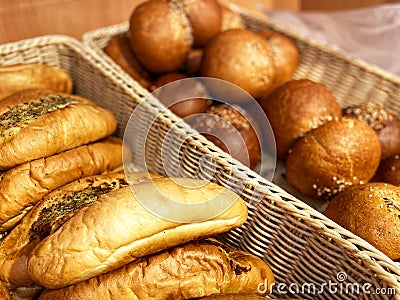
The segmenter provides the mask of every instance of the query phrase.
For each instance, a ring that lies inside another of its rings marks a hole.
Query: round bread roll
[[[368,182],[374,175],[378,167],[380,159],[380,143],[375,133],[369,126],[362,122],[351,118],[344,118],[337,120],[333,120],[307,133],[307,135],[297,141],[287,159],[286,164],[286,177],[289,183],[299,191],[306,195],[321,199],[327,199],[344,190],[350,186]]]
[[[248,253],[230,248],[218,242],[211,240],[202,240],[185,244],[138,260],[108,273],[59,290],[47,290],[42,293],[39,300],[76,299],[150,299],[157,300],[172,299],[177,300],[194,299],[216,293],[250,293],[257,294],[258,284],[266,281],[274,284],[274,277],[271,270],[266,263],[259,258]]]
[[[306,79],[290,81],[280,86],[267,96],[261,99],[260,104],[268,119],[275,135],[277,156],[281,159],[286,159],[290,149],[298,138],[302,137],[312,129],[316,128],[327,122],[341,116],[341,109],[339,104],[331,92],[322,84]]]
[[[221,7],[221,31],[225,31],[231,29],[246,29],[246,27],[245,22],[243,18],[240,14],[236,12],[224,5],[220,5]]]
[[[194,114],[203,113],[207,111],[211,106],[212,102],[204,84],[195,79],[185,80],[181,80],[189,77],[181,73],[174,72],[172,73],[168,73],[161,76],[155,81],[154,86],[155,90],[153,93],[163,104],[179,117],[184,118]],[[166,84],[173,82],[173,84],[169,85]]]
[[[203,54],[203,48],[197,48],[191,50],[188,55],[186,61],[184,65],[184,72],[190,76],[198,76],[200,73],[202,60]]]
[[[238,86],[255,98],[257,98],[264,94],[270,87],[273,81],[274,75],[274,68],[271,50],[267,42],[259,35],[248,30],[238,29],[231,29],[218,34],[204,49],[201,72],[201,76],[216,78],[228,81]],[[248,100],[248,98],[242,99],[242,97],[235,99],[235,92],[231,95],[225,95],[218,84],[207,86],[216,98],[223,99],[231,99],[232,102],[242,102]]]
[[[372,103],[366,103],[362,104],[350,106],[343,109],[343,116],[352,117],[364,122],[372,128],[376,133],[380,141],[382,150],[381,159],[385,159],[400,153],[400,119],[381,105]]]
[[[385,159],[381,161],[377,171],[372,181],[389,183],[396,186],[400,186],[400,155],[397,154],[389,158]]]
[[[325,215],[340,225],[362,238],[394,260],[400,260],[400,188],[386,183],[368,183],[358,186],[354,186],[350,188],[331,199],[325,211]]]
[[[16,92],[28,89],[43,89],[50,90],[53,92],[71,93],[73,88],[73,80],[68,72],[57,66],[52,66],[40,63],[32,63],[30,64],[21,64],[6,66],[0,66],[0,100]]]
[[[28,263],[28,272],[33,281],[49,289],[55,289],[74,284],[116,269],[142,257],[189,241],[220,234],[242,225],[247,217],[247,207],[245,202],[233,192],[214,183],[186,178],[158,178],[144,181],[99,196],[97,201],[79,211],[54,232],[44,239],[31,251]],[[159,217],[160,209],[169,215]],[[170,220],[170,214],[174,219]]]
[[[274,80],[273,84],[270,90],[271,91],[284,82],[289,81],[297,68],[299,63],[299,52],[297,47],[291,39],[283,34],[273,30],[263,30],[258,32],[268,43],[272,50],[272,56],[274,64],[275,69]]]
[[[80,178],[111,171],[122,165],[122,140],[115,137],[109,137],[101,141],[82,146],[45,158],[38,159],[18,166],[0,174],[0,232],[3,233],[14,227],[39,200],[52,191],[70,182]]]
[[[193,37],[190,23],[179,2],[175,1],[157,0],[150,0],[144,2],[135,8],[130,19],[129,38],[131,46],[138,59],[146,69],[153,73],[158,74],[175,71],[182,67],[193,44]]]
[[[138,60],[130,45],[129,39],[127,35],[119,35],[111,38],[110,40],[104,49],[104,52],[116,63],[126,72],[142,86],[147,89],[149,89],[151,85],[152,80],[151,76],[148,71],[144,68]]]
[[[27,162],[44,157],[46,157],[104,138],[112,134],[115,130],[117,126],[117,121],[111,112],[99,106],[90,100],[74,95],[49,94],[43,97],[32,99],[14,106],[0,116],[0,170],[6,170]]]
[[[218,147],[229,154],[240,162],[252,169],[254,169],[261,160],[261,146],[255,128],[255,122],[245,110],[239,107],[226,104],[214,105],[208,110],[206,114],[202,114],[188,119],[187,122],[195,129]]]
[[[220,32],[221,24],[221,11],[219,3],[215,0],[186,0],[182,1],[185,12],[187,15],[192,29],[194,41],[193,47],[203,47],[213,38]]]

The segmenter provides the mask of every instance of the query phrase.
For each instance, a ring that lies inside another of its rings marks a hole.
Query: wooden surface
[[[49,34],[63,34],[79,38],[87,31],[127,21],[135,6],[145,0],[0,0],[0,44],[32,37]],[[295,11],[302,9],[312,9],[317,10],[324,9],[344,9],[377,4],[389,1],[376,0],[263,0],[225,0],[257,12],[261,5],[268,9],[290,10]]]

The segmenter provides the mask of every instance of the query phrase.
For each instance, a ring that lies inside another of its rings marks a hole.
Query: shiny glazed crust
[[[93,278],[81,283],[58,290],[44,292],[39,299],[43,300],[50,299],[54,300],[61,299],[150,299],[154,300],[171,299],[190,299],[217,293],[250,293],[257,294],[258,285],[266,281],[272,284],[274,280],[271,270],[261,259],[244,252],[229,248],[217,242],[206,240],[185,244],[138,260],[106,274]]]
[[[196,188],[184,186],[193,182],[204,184],[202,180],[159,178],[152,181],[146,181],[99,196],[98,200],[80,211],[65,223],[55,232],[40,242],[32,252],[28,264],[29,274],[36,283],[52,289],[67,286],[113,270],[139,258],[192,240],[210,236],[231,230],[243,224],[247,217],[247,206],[241,198],[231,191],[213,183],[208,183]],[[166,198],[182,203],[185,209],[185,216],[197,218],[210,212],[211,206],[199,208],[191,205],[211,200],[218,196],[218,203],[230,205],[226,210],[215,217],[205,220],[189,222],[182,222],[160,218],[143,206],[143,201],[149,201],[160,205],[175,212],[177,207],[165,206]]]

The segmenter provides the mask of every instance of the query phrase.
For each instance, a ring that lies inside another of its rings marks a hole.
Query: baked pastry
[[[222,233],[242,225],[247,217],[247,207],[244,201],[232,191],[210,182],[184,178],[157,178],[152,180],[148,180],[101,195],[89,206],[75,214],[56,231],[43,240],[31,251],[28,266],[29,275],[38,284],[50,289],[60,288],[83,281],[95,276],[114,270],[142,257],[189,241]]]
[[[42,158],[20,165],[2,173],[0,171],[0,232],[3,233],[14,227],[33,206],[47,194],[56,189],[70,182],[80,178],[111,171],[122,165],[122,140],[115,137],[109,137],[104,140],[74,148],[46,158]]]
[[[0,66],[0,80],[1,84],[0,89],[0,100],[16,92],[28,89],[44,89],[56,92],[71,93],[73,88],[73,80],[69,73],[65,70],[57,66],[52,66],[41,63],[32,63],[28,64],[20,64],[5,66]]]
[[[201,66],[203,54],[203,48],[197,48],[191,50],[188,55],[185,63],[183,69],[185,74],[195,77],[200,75]]]
[[[142,65],[138,60],[130,45],[128,36],[124,34],[112,37],[104,49],[104,51],[107,55],[144,88],[149,89],[151,85],[152,79],[151,75],[149,73]]]
[[[400,155],[398,154],[397,154],[393,156],[383,160],[382,159],[380,163],[378,169],[375,174],[372,180],[370,181],[380,182],[384,182],[389,183],[396,186],[400,186]]]
[[[370,126],[376,133],[380,141],[382,150],[381,159],[385,159],[400,153],[400,120],[397,116],[386,109],[381,105],[368,102],[363,104],[349,106],[343,109],[343,116],[352,117],[364,122]]]
[[[236,12],[224,5],[220,5],[221,7],[221,31],[223,31],[231,29],[246,29],[246,25],[244,20],[242,16],[238,13]]]
[[[378,167],[380,160],[380,143],[375,133],[369,126],[362,122],[352,118],[342,118],[337,120],[333,120],[307,133],[306,136],[297,141],[287,159],[286,164],[286,177],[289,183],[299,191],[306,195],[321,199],[328,199],[352,185],[356,185],[366,183],[372,179]]]
[[[153,94],[157,99],[178,116],[182,118],[195,114],[204,113],[210,108],[212,101],[204,84],[194,78],[186,80],[181,80],[189,78],[185,74],[175,72],[171,73],[168,73],[161,76],[155,81]],[[173,82],[175,83],[168,85],[168,84]]]
[[[192,299],[216,293],[250,293],[257,294],[257,288],[260,282],[268,281],[273,285],[274,279],[272,272],[266,263],[256,256],[228,247],[218,242],[210,240],[201,240],[172,248],[140,259],[108,273],[62,289],[44,291],[39,300],[76,299],[151,299],[157,300],[168,299]]]
[[[296,45],[290,38],[283,34],[274,30],[263,30],[258,32],[267,42],[270,46],[272,51],[272,56],[274,64],[275,69],[274,80],[273,84],[270,89],[271,91],[283,83],[289,81],[296,70],[298,66],[299,62],[299,52]]]
[[[72,95],[49,94],[43,97],[32,99],[14,106],[5,113],[0,116],[0,170],[6,170],[27,162],[44,157],[50,156],[106,137],[112,134],[115,130],[117,125],[117,121],[111,112],[99,106],[90,100],[78,96]]]
[[[239,107],[226,104],[220,104],[218,105],[213,105],[206,113],[187,119],[187,122],[195,129],[218,147],[229,154],[243,164],[254,170],[261,159],[261,145],[257,133],[255,122],[245,110]]]
[[[13,107],[21,103],[27,102],[33,99],[41,98],[53,93],[54,92],[48,91],[50,90],[36,89],[26,89],[28,90],[24,90],[16,92],[4,98],[0,101],[0,115],[1,115],[8,111]]]
[[[192,30],[188,19],[180,2],[176,1],[156,0],[150,0],[144,2],[135,8],[130,18],[129,36],[130,44],[138,59],[146,69],[153,73],[158,74],[169,72],[176,71],[182,67],[193,44],[193,39]]]
[[[267,42],[259,35],[248,30],[238,29],[231,29],[219,33],[204,49],[201,71],[202,76],[215,78],[225,80],[238,86],[255,98],[257,98],[264,94],[270,87],[273,81],[274,75],[274,68],[271,50]],[[226,94],[226,90],[221,90],[221,85],[217,83],[214,85],[207,85],[212,95],[216,98],[238,103],[249,101],[249,97],[242,97],[236,98],[236,91]]]
[[[394,260],[400,260],[400,188],[386,183],[368,183],[361,185],[352,187],[334,197],[329,203],[325,211],[325,215],[340,225],[362,238]]]
[[[264,111],[271,125],[276,141],[276,150],[278,158],[282,159],[286,159],[289,151],[297,139],[304,136],[307,132],[320,126],[325,123],[341,116],[341,108],[338,102],[332,93],[322,84],[306,79],[288,81],[281,85],[270,94],[260,100],[260,105]]]
[[[205,46],[206,44],[220,32],[221,24],[221,9],[219,3],[215,0],[184,0],[182,1],[185,12],[189,19],[192,30],[194,40],[192,46],[196,48]]]

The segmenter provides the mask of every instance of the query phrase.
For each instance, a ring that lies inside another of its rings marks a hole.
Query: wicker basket
[[[235,247],[243,249],[261,257],[271,266],[279,283],[294,287],[313,286],[320,288],[314,294],[306,291],[291,294],[289,290],[276,290],[270,297],[280,297],[296,296],[308,299],[399,299],[394,296],[375,295],[363,293],[357,294],[330,293],[325,284],[371,284],[369,291],[385,288],[395,289],[396,293],[400,296],[400,268],[394,262],[365,242],[337,225],[309,206],[235,161],[188,127],[156,101],[144,101],[148,93],[125,74],[112,67],[98,56],[90,55],[75,39],[59,36],[48,36],[0,46],[0,65],[6,65],[18,63],[41,62],[59,66],[71,73],[75,83],[75,93],[92,99],[115,114],[119,122],[117,135],[122,136],[126,125],[133,110],[140,104],[140,115],[136,121],[138,130],[137,143],[132,145],[135,157],[146,157],[149,170],[154,172],[165,173],[165,165],[177,175],[198,176],[204,174],[200,169],[199,160],[206,154],[213,158],[209,163],[217,170],[208,178],[237,192],[249,203],[249,219],[242,227],[223,236],[223,240]],[[149,132],[139,132],[149,120],[157,119]],[[174,137],[168,149],[161,149],[165,137]],[[337,274],[348,276],[345,280]],[[138,145],[145,145],[149,147],[143,148]],[[288,292],[283,296],[282,291]],[[179,153],[178,160],[175,153]]]
[[[400,299],[400,265],[388,258],[369,244],[336,224],[322,215],[325,204],[318,203],[294,191],[283,177],[283,166],[278,164],[277,171],[272,183],[232,160],[227,161],[225,155],[211,144],[195,135],[186,139],[182,149],[178,148],[171,150],[181,153],[181,167],[191,171],[191,175],[197,175],[197,162],[203,154],[211,154],[217,161],[215,181],[235,191],[242,191],[241,195],[249,203],[250,217],[243,227],[224,235],[224,240],[234,246],[250,252],[263,258],[270,264],[284,292],[275,289],[271,297],[302,297],[308,299]],[[334,93],[342,106],[370,101],[383,104],[387,108],[400,115],[400,79],[376,67],[346,55],[328,46],[320,44],[289,30],[270,23],[268,20],[236,6],[231,7],[243,15],[249,28],[253,30],[272,29],[283,32],[294,40],[300,51],[300,64],[293,79],[306,78],[323,83]],[[125,85],[137,88],[138,84],[104,53],[103,49],[113,36],[126,34],[129,24],[124,23],[88,32],[83,37],[84,43],[93,56],[100,60],[113,71],[113,76],[123,80]],[[371,284],[370,294],[362,291],[358,294],[350,288],[353,283],[355,288],[365,284]],[[140,88],[139,99],[148,92]],[[328,288],[329,283],[337,287],[337,291]],[[294,288],[290,292],[290,283]],[[319,290],[311,291],[316,286]],[[159,132],[161,138],[165,133]]]

